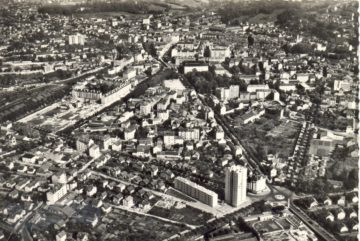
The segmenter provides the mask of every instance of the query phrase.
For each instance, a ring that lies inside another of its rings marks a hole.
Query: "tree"
[[[209,61],[209,59],[211,56],[211,51],[209,47],[210,46],[206,46],[204,50],[204,55],[203,53],[204,57],[204,58],[208,59],[206,60]]]
[[[285,44],[281,47],[285,52],[286,54],[290,53],[291,48],[289,44]]]
[[[252,35],[249,35],[248,38],[248,46],[249,48],[253,46],[254,42],[254,39]]]
[[[291,47],[290,52],[296,54],[300,54],[309,53],[313,52],[312,46],[310,44],[304,43],[298,43]]]
[[[354,168],[355,169],[352,169],[349,173],[345,182],[344,183],[344,187],[347,189],[353,189],[358,186],[358,170]]]
[[[259,62],[258,65],[259,70],[262,72],[266,71],[264,70],[264,66],[263,62]]]
[[[157,50],[154,43],[151,43],[149,49],[149,54],[154,57],[157,57]]]
[[[116,49],[118,53],[118,58],[120,59],[125,58],[123,57],[129,53],[129,48],[126,48],[128,47],[124,45],[126,44],[119,44],[121,45],[117,45],[116,48]]]
[[[271,212],[278,213],[282,213],[280,212],[284,211],[285,207],[283,206],[276,206],[271,209],[273,211]]]
[[[143,42],[143,47],[145,51],[149,54],[154,57],[157,57],[157,51],[154,43],[152,42],[148,42],[148,41],[144,43]]]
[[[14,130],[15,130],[19,132],[19,134],[32,138],[39,138],[40,136],[40,134],[38,130],[34,129],[28,124],[19,123],[17,122],[14,126]]]
[[[152,74],[152,68],[150,67],[148,67],[145,71],[144,73],[148,76],[151,76]]]
[[[16,41],[14,42],[9,46],[7,50],[10,51],[15,51],[13,50],[17,51],[22,50],[20,49],[24,48],[25,44],[21,41]]]
[[[131,53],[134,60],[135,62],[135,57],[138,50],[137,46],[134,44],[132,44],[129,49]]]
[[[240,69],[239,66],[234,65],[234,66],[230,68],[230,71],[234,74],[239,74],[240,73]]]
[[[313,182],[312,188],[313,190],[311,191],[315,192],[320,195],[325,195],[325,189],[324,191],[325,185],[325,184],[322,178],[315,178]]]
[[[228,57],[226,57],[224,63],[226,66],[229,66],[231,59]]]
[[[298,29],[300,19],[298,13],[293,9],[288,9],[277,15],[277,17],[276,24],[282,27],[291,27],[295,30],[296,29]]]
[[[327,67],[325,66],[324,65],[323,70],[322,74],[323,72],[323,77],[327,77],[327,72],[328,74]]]

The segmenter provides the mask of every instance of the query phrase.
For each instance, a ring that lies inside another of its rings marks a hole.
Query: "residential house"
[[[359,199],[358,198],[358,194],[356,192],[352,192],[346,195],[346,199],[348,203],[358,203]]]
[[[86,187],[86,195],[90,197],[95,195],[97,192],[97,187],[93,185],[90,185]]]
[[[336,228],[339,233],[344,233],[349,231],[348,227],[343,223],[341,223],[337,225]]]
[[[325,220],[333,222],[335,219],[334,215],[330,212],[328,211],[327,211],[324,216]]]
[[[355,218],[351,218],[347,223],[347,225],[350,231],[357,232],[358,230],[358,225],[359,227],[358,220]]]
[[[113,198],[113,203],[116,205],[120,205],[120,203],[121,203],[123,199],[123,195],[120,193],[116,194]]]
[[[101,208],[101,209],[104,213],[108,213],[111,212],[112,208],[110,205],[106,204],[104,204]]]
[[[347,208],[346,210],[345,208],[346,216],[349,218],[356,218],[358,217],[358,213],[352,208]]]
[[[134,201],[132,196],[128,196],[122,200],[122,205],[127,207],[131,207],[134,206]]]
[[[318,203],[314,197],[310,197],[302,199],[303,202],[305,207],[308,209],[310,209],[314,207],[318,206]]]
[[[317,197],[317,202],[318,200],[319,204],[328,205],[332,205],[332,200],[327,196],[323,196],[318,198]]]
[[[342,220],[344,219],[346,215],[345,211],[341,208],[337,208],[337,209],[332,210],[332,212],[334,215],[338,220]]]
[[[125,129],[124,132],[124,139],[127,140],[131,140],[135,138],[136,128],[135,126],[130,126],[130,127]]]

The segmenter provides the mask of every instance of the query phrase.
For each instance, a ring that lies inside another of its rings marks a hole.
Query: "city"
[[[358,47],[359,43],[358,2],[354,0],[213,0],[121,0],[3,0],[0,6],[0,141],[0,241],[85,241],[89,240],[160,241],[181,240],[228,241],[233,240],[358,241],[358,174],[359,70]]]

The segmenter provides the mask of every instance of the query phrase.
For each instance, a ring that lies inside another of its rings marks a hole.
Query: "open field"
[[[157,206],[155,206],[147,213],[154,215],[165,218],[180,222],[183,222],[192,225],[201,225],[205,223],[205,222],[213,217],[210,213],[205,213],[197,209],[193,208],[189,206],[183,205],[180,208],[175,205],[170,208],[169,209]]]
[[[116,233],[122,237],[126,240],[163,240],[172,236],[184,230],[184,228],[174,224],[161,221],[157,220],[157,219],[128,212],[123,210],[115,209],[106,217],[112,221],[107,226],[107,233]]]
[[[272,220],[269,220],[260,222],[254,224],[253,227],[260,232],[272,232],[280,230],[282,230],[282,227]]]
[[[293,135],[293,131],[298,127],[298,124],[294,122],[288,121],[289,122],[285,122],[287,121],[283,122],[267,133],[268,136],[271,136],[275,138],[281,136],[289,137]]]
[[[53,104],[54,108],[52,108],[48,111],[43,113],[36,114],[29,122],[31,125],[39,127],[48,132],[55,132],[60,130],[64,128],[68,125],[77,121],[81,119],[81,116],[85,114],[94,112],[95,107],[91,106],[86,106],[86,108],[73,109],[65,110],[61,109],[58,104]]]
[[[269,119],[271,118],[262,117],[261,119],[257,120],[253,123],[246,124],[236,129],[236,131],[241,138],[243,139],[243,143],[248,146],[251,151],[261,159],[264,159],[266,154],[277,154],[281,157],[288,157],[291,153],[293,147],[300,127],[298,123]]]
[[[341,146],[336,147],[328,163],[327,164],[327,172],[328,178],[334,179],[337,180],[343,180],[345,174],[350,172],[353,169],[358,167],[358,156],[357,145],[353,145],[355,146],[343,147],[339,147]]]
[[[268,15],[264,14],[259,14],[254,17],[253,17],[248,20],[250,24],[251,23],[258,23],[275,22],[276,20],[276,18],[279,13],[281,13],[281,11],[274,11],[273,13]]]

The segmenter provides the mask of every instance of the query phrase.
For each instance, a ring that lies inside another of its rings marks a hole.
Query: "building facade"
[[[266,190],[266,179],[265,177],[260,175],[255,175],[257,176],[253,176],[248,179],[247,188],[250,192],[256,193],[260,193]]]
[[[218,203],[218,195],[214,192],[203,187],[182,177],[177,177],[175,180],[174,185],[175,183],[175,188],[196,199],[212,207],[216,206]]]
[[[80,34],[75,34],[77,35],[70,35],[68,38],[69,45],[84,45],[85,41],[85,36]]]
[[[247,168],[242,166],[230,166],[232,167],[227,167],[225,170],[225,202],[235,207],[239,206],[240,205],[246,200],[247,178]]]
[[[47,199],[47,203],[50,204],[50,205],[55,203],[60,199],[67,194],[67,186],[64,184],[55,184],[57,185],[53,185],[53,186],[46,194]]]

